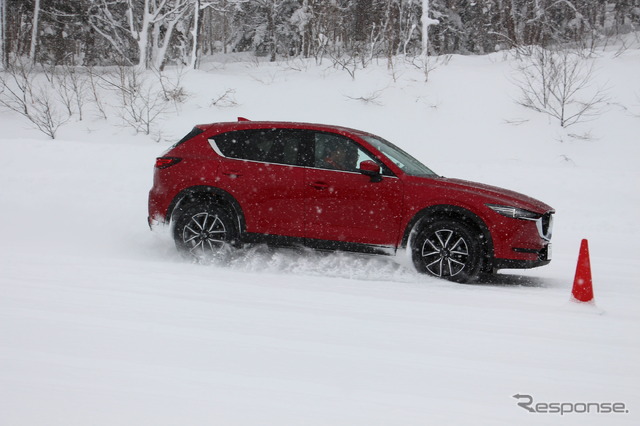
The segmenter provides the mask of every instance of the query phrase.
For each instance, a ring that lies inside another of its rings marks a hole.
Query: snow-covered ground
[[[91,118],[65,125],[53,141],[29,128],[28,123],[4,110],[0,114],[0,425],[245,425],[640,424],[640,190],[640,46],[632,49],[599,52],[597,81],[608,86],[610,105],[596,120],[563,129],[545,116],[516,105],[519,90],[512,84],[513,62],[507,56],[453,57],[432,72],[428,83],[414,66],[398,63],[392,76],[384,62],[356,72],[356,79],[329,66],[302,62],[272,64],[234,61],[211,61],[182,80],[190,97],[177,114],[164,117],[154,137],[135,136],[111,117],[108,122]],[[258,120],[309,121],[344,125],[374,132],[402,146],[440,174],[498,185],[532,195],[555,207],[554,260],[545,268],[501,273],[491,284],[461,285],[420,276],[409,267],[406,259],[257,248],[237,252],[229,265],[196,265],[180,260],[166,231],[150,232],[146,223],[146,205],[154,158],[197,123],[235,120],[238,115]],[[581,238],[589,238],[596,304],[577,304],[569,298]],[[581,411],[585,403],[624,403],[624,413],[581,413],[531,413],[517,405],[516,394],[531,396],[535,403],[559,404]],[[211,106],[211,101],[230,89],[237,106]]]

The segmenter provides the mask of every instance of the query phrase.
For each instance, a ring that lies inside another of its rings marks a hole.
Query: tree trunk
[[[507,35],[510,45],[509,47],[514,47],[520,45],[519,37],[516,28],[516,21],[513,0],[506,0],[504,6],[503,15],[501,21],[506,30]]]
[[[36,49],[38,37],[38,28],[40,8],[40,0],[35,0],[34,6],[32,26],[31,42],[30,45],[29,58],[35,65],[36,59]]]
[[[269,39],[268,44],[269,51],[270,57],[270,62],[276,62],[276,52],[277,48],[276,41],[275,15],[275,2],[276,1],[272,0],[269,5],[267,13],[267,31]]]
[[[429,26],[434,25],[439,23],[439,21],[429,18],[429,0],[422,0],[422,14],[421,18],[422,26],[422,56],[426,64],[428,56],[428,34]]]
[[[190,64],[190,68],[195,69],[197,68],[198,52],[198,36],[199,32],[200,12],[201,0],[195,0],[194,5],[193,25],[191,30],[192,42],[191,57]]]
[[[165,27],[164,37],[160,40],[159,36],[160,32],[160,24],[156,24],[154,28],[154,41],[152,50],[153,64],[155,68],[160,71],[164,70],[166,55],[174,30],[178,21],[177,19],[169,22]]]
[[[6,42],[5,32],[6,30],[6,0],[0,0],[0,70],[6,66],[7,61]]]
[[[151,24],[152,16],[151,16],[149,0],[145,0],[141,27],[137,35],[137,41],[139,57],[137,67],[140,70],[144,70],[148,67],[149,35]],[[132,9],[130,13],[134,13]]]

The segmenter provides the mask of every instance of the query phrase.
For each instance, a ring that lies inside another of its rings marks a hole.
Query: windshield
[[[398,147],[387,141],[381,138],[368,135],[361,135],[362,138],[381,152],[406,174],[414,176],[427,177],[436,177],[439,176],[419,161]]]

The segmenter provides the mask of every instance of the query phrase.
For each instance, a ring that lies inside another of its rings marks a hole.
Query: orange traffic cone
[[[583,302],[587,302],[592,301],[594,297],[593,293],[592,280],[589,255],[588,241],[584,238],[581,243],[572,292],[573,297],[578,301]]]

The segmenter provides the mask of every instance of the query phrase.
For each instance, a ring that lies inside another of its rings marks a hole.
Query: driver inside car
[[[335,170],[350,171],[355,170],[356,166],[356,160],[357,152],[352,153],[342,147],[335,149],[326,149],[323,157],[320,161],[319,167]]]

